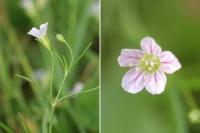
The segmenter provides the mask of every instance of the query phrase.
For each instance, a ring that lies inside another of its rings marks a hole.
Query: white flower
[[[100,4],[99,0],[96,0],[96,1],[92,3],[91,8],[91,14],[95,16],[99,17]]]
[[[33,0],[21,0],[21,7],[25,10],[28,15],[32,17],[36,16],[37,12],[36,14],[36,9],[35,4]]]
[[[33,71],[33,74],[35,78],[39,81],[44,81],[45,77],[48,76],[46,71],[42,69],[37,69]]]
[[[46,24],[41,24],[40,27],[40,29],[38,29],[34,27],[28,32],[28,34],[35,37],[40,40],[40,39],[44,38],[44,37],[46,34],[48,26],[48,23],[44,23]]]
[[[71,92],[71,94],[75,94],[79,93],[83,90],[84,86],[85,85],[81,82],[77,82],[77,84],[76,82]]]
[[[173,53],[169,51],[161,51],[161,50],[160,46],[156,43],[154,39],[150,37],[145,37],[141,42],[141,49],[143,50],[137,49],[122,49],[121,54],[118,58],[118,62],[121,67],[131,67],[131,69],[127,72],[123,78],[122,82],[122,86],[124,89],[126,91],[134,94],[139,92],[143,90],[145,87],[147,91],[152,94],[161,94],[165,89],[165,87],[167,80],[165,73],[169,74],[173,73],[181,68],[181,64]]]
[[[24,9],[29,9],[33,7],[33,5],[34,5],[32,0],[21,0],[21,4]]]

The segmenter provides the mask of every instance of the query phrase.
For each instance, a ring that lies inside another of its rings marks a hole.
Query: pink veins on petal
[[[175,72],[181,68],[181,64],[177,58],[172,52],[168,51],[164,51],[162,52],[161,48],[152,37],[146,37],[141,40],[140,46],[141,44],[141,50],[139,49],[122,49],[121,52],[120,56],[118,58],[118,62],[121,67],[129,67],[131,68],[124,76],[122,80],[122,87],[123,87],[125,91],[135,94],[141,91],[145,88],[150,93],[155,95],[156,94],[161,94],[165,89],[165,87],[167,80],[165,73],[170,74],[174,73]]]

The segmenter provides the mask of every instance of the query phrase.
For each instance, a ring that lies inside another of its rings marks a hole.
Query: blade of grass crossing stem
[[[0,128],[1,128],[7,132],[8,133],[13,133],[12,129],[11,129],[4,124],[5,123],[0,122]]]
[[[31,130],[29,128],[27,123],[25,119],[21,114],[22,113],[18,113],[19,117],[22,121],[24,123],[20,123],[22,124],[22,126],[26,132],[27,133],[31,133]]]
[[[33,81],[29,78],[25,76],[18,74],[15,75],[20,78],[29,82],[31,82]]]
[[[34,84],[33,80],[32,80],[29,78],[25,76],[18,74],[15,75],[20,78],[29,82],[31,83],[29,84]],[[37,83],[35,83],[39,89],[40,89],[42,93],[45,97],[45,99],[46,97],[49,102],[50,104],[50,101],[51,103],[50,98],[44,91]]]

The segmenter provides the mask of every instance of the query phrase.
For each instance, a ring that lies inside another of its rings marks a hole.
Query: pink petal
[[[177,58],[172,52],[169,51],[165,51],[160,54],[161,69],[165,72],[169,74],[171,74],[180,69],[181,67],[181,65],[178,59]]]
[[[162,51],[161,50],[160,46],[156,43],[154,39],[150,37],[146,37],[142,39],[140,45],[141,43],[141,47],[144,52],[150,54],[158,54]]]
[[[165,89],[165,87],[167,80],[166,76],[163,71],[158,71],[158,72],[151,74],[146,77],[147,79],[147,81],[145,87],[148,92],[154,95],[159,94],[161,94]]]
[[[122,49],[120,56],[118,58],[118,62],[121,67],[131,67],[137,65],[139,60],[143,55],[143,52],[141,50],[137,49]]]
[[[141,91],[144,87],[145,82],[144,79],[144,75],[141,71],[137,70],[135,69],[137,68],[132,68],[134,69],[129,70],[124,76],[122,80],[122,86],[124,89],[126,91],[130,93],[135,94]]]

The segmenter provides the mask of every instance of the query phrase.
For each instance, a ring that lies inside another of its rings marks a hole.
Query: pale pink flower
[[[165,87],[167,80],[165,73],[169,74],[173,73],[181,68],[181,65],[179,61],[173,53],[169,51],[161,51],[161,47],[157,44],[153,38],[149,37],[146,37],[142,39],[141,44],[141,49],[143,50],[137,49],[122,49],[121,54],[118,58],[118,62],[121,67],[129,67],[131,68],[124,76],[122,80],[122,86],[126,92],[133,93],[133,94],[137,93],[141,91],[142,91],[144,87],[150,93],[154,95],[157,94],[161,94],[165,89]]]

